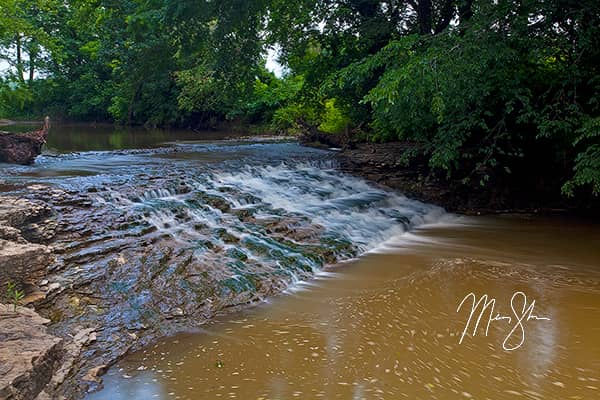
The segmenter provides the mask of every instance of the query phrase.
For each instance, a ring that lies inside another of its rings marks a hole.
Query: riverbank
[[[581,189],[575,193],[574,199],[561,194],[561,186],[567,177],[560,177],[559,171],[540,170],[539,160],[534,157],[527,160],[523,159],[516,171],[500,176],[491,176],[490,181],[483,186],[474,173],[464,179],[449,178],[444,171],[433,171],[426,157],[419,155],[420,151],[415,144],[409,142],[395,141],[380,143],[367,142],[364,137],[348,132],[337,134],[328,134],[306,125],[298,140],[305,146],[326,149],[334,149],[338,155],[342,171],[365,178],[401,192],[413,198],[440,206],[451,212],[470,215],[513,213],[585,215],[600,219],[600,197]]]
[[[0,303],[0,399],[36,399],[52,379],[53,373],[58,367],[63,349],[63,340],[48,333],[46,325],[51,321],[41,317],[29,308]]]
[[[308,146],[320,148],[334,147],[343,172],[362,177],[400,192],[412,198],[443,207],[448,211],[468,215],[503,214],[514,213],[552,215],[558,214],[590,216],[594,218],[600,218],[600,198],[591,195],[574,200],[560,194],[560,186],[555,183],[531,182],[525,177],[516,177],[512,180],[492,185],[481,186],[478,182],[467,183],[438,176],[432,173],[425,160],[414,160],[407,164],[402,162],[401,157],[414,149],[411,145],[403,142],[375,143],[349,143],[343,139],[341,141],[311,142],[303,142]]]
[[[62,380],[71,373],[74,364],[68,361],[78,359],[88,338],[85,331],[72,329],[62,334],[52,333],[53,329],[48,327],[53,321],[37,314],[48,308],[53,308],[54,297],[61,289],[61,285],[53,279],[52,269],[58,262],[56,249],[52,246],[61,216],[47,201],[3,194],[0,197],[0,285],[3,289],[2,296],[5,304],[0,304],[0,392],[1,399],[49,399]],[[23,194],[23,188],[6,185],[0,181],[2,191],[17,191]],[[31,194],[38,190],[44,191],[50,188],[38,187],[24,188]],[[16,297],[7,289],[11,285],[22,294]]]

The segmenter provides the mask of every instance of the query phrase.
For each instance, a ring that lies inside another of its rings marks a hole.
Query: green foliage
[[[512,3],[508,1],[496,4],[476,3],[477,11],[466,26],[448,27],[445,32],[432,36],[413,34],[394,39],[375,53],[368,55],[329,75],[323,88],[328,92],[349,93],[345,98],[355,109],[363,104],[371,109],[372,140],[404,140],[417,144],[418,156],[426,156],[432,169],[465,182],[474,180],[485,185],[516,173],[531,174],[533,169],[545,173],[571,162],[575,174],[562,189],[565,194],[573,194],[573,187],[587,186],[597,193],[598,172],[597,96],[599,87],[597,65],[593,60],[600,57],[592,38],[600,33],[597,23],[591,22],[599,7],[591,2],[578,4],[526,2],[518,12],[507,13]],[[559,20],[562,14],[570,14],[579,21],[577,30],[568,29],[569,21]],[[533,159],[547,165],[531,165],[523,170],[522,158]],[[527,18],[531,14],[541,16],[535,25]],[[356,101],[355,91],[363,92],[363,97]],[[574,157],[571,146],[578,150]],[[553,23],[558,19],[560,27]]]
[[[386,1],[370,0],[227,0],[219,1],[199,0],[3,0],[0,18],[0,58],[11,67],[0,78],[0,117],[38,117],[45,114],[77,120],[107,120],[130,124],[198,126],[233,119],[295,134],[313,126],[330,133],[359,132],[376,141],[400,140],[412,142],[411,153],[398,155],[404,162],[413,157],[425,158],[434,174],[463,182],[477,182],[489,187],[523,177],[551,178],[553,188],[569,196],[598,192],[600,80],[599,67],[600,5],[597,1],[477,0]],[[280,49],[279,58],[286,68],[285,77],[276,77],[265,69],[265,54],[268,48]]]
[[[0,81],[0,117],[8,117],[17,115],[18,116],[22,114],[25,107],[28,104],[32,101],[32,94],[30,89],[26,86],[19,85],[18,83],[11,80],[4,81]]]
[[[600,117],[586,119],[581,128],[577,130],[578,136],[574,142],[575,146],[585,142],[589,143],[575,158],[574,174],[573,178],[563,185],[562,190],[565,195],[573,197],[575,188],[581,186],[590,186],[594,195],[600,195],[600,144],[598,143],[600,138]]]
[[[272,120],[272,126],[275,131],[283,131],[293,133],[299,133],[302,131],[302,127],[299,122],[304,121],[306,117],[307,109],[300,104],[293,103],[277,109],[274,113]]]
[[[13,307],[13,312],[16,312],[19,303],[24,297],[24,292],[21,290],[17,289],[17,285],[11,281],[7,282],[6,297],[8,301],[12,303]]]
[[[300,75],[278,78],[272,73],[263,70],[262,75],[255,80],[252,97],[245,107],[244,113],[248,116],[251,121],[256,122],[266,123],[271,121],[276,110],[285,108],[294,102],[302,89],[304,84],[304,77]]]
[[[192,69],[177,72],[176,77],[176,81],[181,90],[178,97],[178,103],[179,107],[182,111],[190,113],[197,112],[209,112],[224,113],[226,111],[224,101],[219,92],[219,83],[214,76],[214,71],[207,70],[206,66],[198,66]]]
[[[350,124],[350,120],[344,113],[337,105],[335,99],[329,99],[325,101],[325,109],[319,129],[323,131],[323,132],[335,134],[336,133],[340,133],[348,129],[348,125]]]
[[[376,136],[385,139],[391,134],[396,138],[420,144],[424,154],[429,157],[431,167],[443,170],[450,175],[457,172],[469,174],[474,173],[486,181],[495,169],[499,169],[501,159],[518,154],[520,129],[511,124],[527,109],[530,100],[528,91],[522,84],[527,78],[527,68],[515,68],[515,63],[519,58],[514,49],[491,32],[476,31],[459,36],[450,34],[438,38],[425,46],[414,38],[391,42],[373,62],[385,63],[386,68],[376,86],[365,96],[364,101],[373,108],[373,126]],[[472,171],[465,170],[465,166],[471,164]]]

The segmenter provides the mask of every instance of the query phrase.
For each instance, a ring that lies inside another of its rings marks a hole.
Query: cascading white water
[[[256,274],[258,280],[273,279],[287,283],[310,276],[326,264],[349,259],[365,253],[417,226],[438,220],[445,214],[442,208],[415,201],[366,181],[340,172],[331,153],[301,147],[294,143],[193,144],[180,143],[171,148],[81,153],[40,158],[40,175],[60,187],[77,192],[87,192],[101,210],[111,213],[116,220],[122,221],[120,231],[111,232],[111,225],[102,229],[109,233],[93,236],[89,243],[92,249],[86,252],[86,242],[79,246],[85,258],[91,253],[103,254],[106,248],[120,248],[125,240],[130,248],[136,248],[136,242],[153,241],[157,250],[163,245],[191,253],[191,263],[198,266],[209,265],[211,272],[220,281],[230,281],[235,287],[241,280],[242,290],[252,286],[246,278]]]
[[[361,253],[368,251],[393,236],[398,235],[413,227],[439,219],[444,212],[441,208],[409,199],[401,195],[375,187],[362,179],[342,174],[334,169],[325,169],[309,164],[293,165],[281,164],[276,166],[256,167],[247,167],[239,171],[221,174],[213,177],[213,186],[221,185],[234,188],[245,194],[250,194],[261,200],[257,207],[268,206],[256,216],[270,216],[269,210],[282,210],[287,214],[299,214],[324,227],[327,232],[350,242]],[[244,206],[234,198],[233,202],[238,206]]]
[[[127,190],[120,188],[111,189],[99,198],[126,213],[136,215],[146,224],[180,242],[182,247],[193,247],[196,262],[222,266],[222,278],[240,280],[245,273],[245,264],[254,264],[252,271],[281,272],[292,282],[302,278],[309,272],[315,272],[332,259],[318,259],[309,255],[317,245],[335,256],[335,261],[351,258],[364,253],[416,226],[439,219],[444,213],[443,209],[406,198],[401,195],[375,186],[362,179],[343,174],[331,166],[320,162],[305,162],[300,164],[280,163],[273,165],[246,165],[239,168],[230,168],[223,166],[176,172],[177,179],[160,183],[167,186],[149,188],[145,185],[138,185]],[[295,236],[297,229],[312,230],[312,234]],[[268,226],[279,226],[279,233],[271,231]]]

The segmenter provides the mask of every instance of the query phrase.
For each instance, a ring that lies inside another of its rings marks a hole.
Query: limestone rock
[[[49,238],[53,233],[55,223],[47,218],[52,215],[52,209],[45,203],[41,201],[32,200],[10,196],[0,196],[0,226],[12,228],[12,229],[3,228],[0,232],[0,238],[8,240],[19,240],[19,236],[31,241],[36,241],[37,238]]]
[[[46,269],[54,260],[50,248],[39,244],[30,243],[27,241],[39,241],[49,239],[53,233],[53,229],[46,229],[46,227],[52,228],[52,224],[45,223],[52,212],[49,206],[43,202],[8,196],[0,196],[0,287],[4,288],[7,282],[11,281],[20,284],[34,284],[45,275]]]
[[[20,284],[30,284],[34,285],[45,276],[46,268],[53,262],[54,258],[48,247],[30,243],[24,244],[16,242],[12,242],[0,239],[0,287],[4,288],[8,281]]]
[[[107,365],[101,365],[90,369],[88,372],[82,379],[86,381],[99,383],[103,380],[99,377],[102,375],[106,372],[108,368]]]
[[[51,378],[61,358],[62,339],[48,334],[45,325],[49,321],[41,317],[36,313],[28,308],[18,307],[16,313],[11,306],[0,304],[0,398],[9,400],[33,399],[42,391]]]
[[[0,225],[0,239],[8,240],[20,243],[26,243],[25,239],[21,236],[21,232],[19,229],[9,226]]]
[[[74,336],[72,341],[65,343],[63,347],[63,352],[62,363],[50,381],[50,387],[53,389],[62,384],[71,373],[73,368],[76,367],[76,362],[78,359],[83,348],[96,340],[95,328],[84,328],[78,330]]]

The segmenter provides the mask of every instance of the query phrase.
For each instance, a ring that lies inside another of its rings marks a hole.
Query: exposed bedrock
[[[48,333],[45,325],[51,321],[41,317],[33,311],[27,308],[10,305],[0,304],[0,399],[13,400],[27,400],[36,398],[52,378],[53,373],[60,362],[63,340]]]
[[[5,288],[8,281],[21,285],[33,285],[45,275],[47,267],[54,261],[51,249],[43,244],[52,238],[56,224],[52,217],[52,209],[44,202],[19,198],[12,196],[0,196],[0,287]]]

